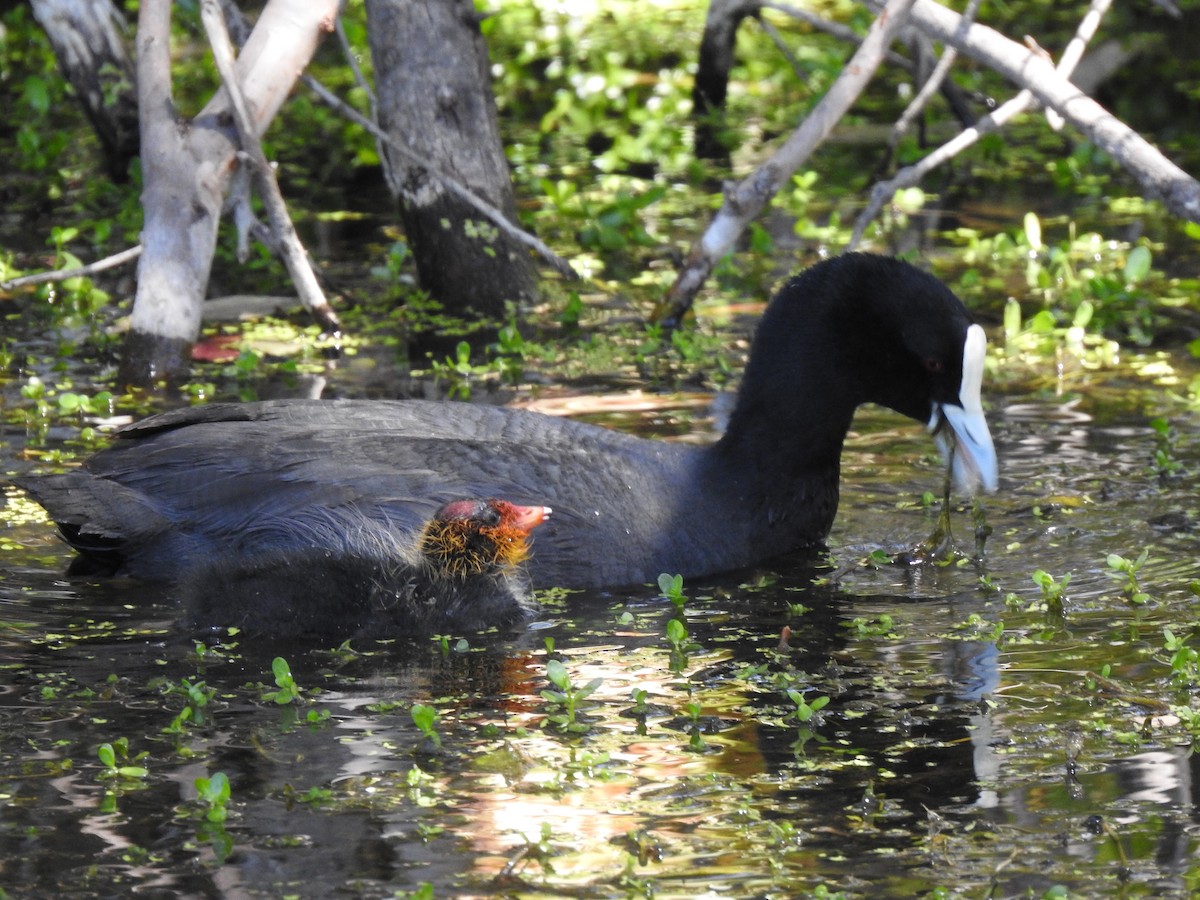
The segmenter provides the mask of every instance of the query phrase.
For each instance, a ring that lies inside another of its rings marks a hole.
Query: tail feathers
[[[127,548],[138,546],[169,529],[170,523],[149,505],[145,496],[116,482],[96,477],[82,470],[59,475],[16,478],[12,481],[41,504],[55,522],[66,541],[81,554],[101,567],[117,570],[125,559]]]

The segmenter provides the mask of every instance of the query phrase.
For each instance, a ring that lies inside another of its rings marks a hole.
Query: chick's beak
[[[508,508],[505,513],[505,517],[507,524],[527,534],[538,525],[546,521],[552,513],[552,509],[547,506],[521,506],[514,504],[507,504]]]
[[[935,404],[928,427],[943,455],[951,459],[952,476],[956,486],[965,493],[973,493],[979,488],[989,493],[998,488],[998,467],[996,453],[981,403],[981,391],[987,338],[978,324],[969,326],[964,344],[961,387],[957,404],[949,403]]]

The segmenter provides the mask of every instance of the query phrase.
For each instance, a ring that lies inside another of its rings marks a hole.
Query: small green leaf
[[[688,636],[688,632],[686,626],[678,619],[671,619],[667,624],[667,635],[669,640],[674,644],[679,644],[686,640]]]
[[[1031,319],[1029,325],[1031,331],[1040,334],[1051,334],[1055,329],[1057,324],[1053,313],[1048,310],[1040,310]]]
[[[432,728],[437,715],[436,711],[433,707],[421,704],[414,704],[410,711],[413,722],[422,732],[429,732]]]
[[[1027,241],[1031,249],[1036,250],[1041,250],[1043,246],[1042,241],[1042,233],[1039,217],[1033,212],[1027,212],[1024,218],[1024,230]]]
[[[1144,244],[1134,248],[1128,256],[1124,270],[1124,278],[1127,284],[1137,284],[1143,281],[1150,272],[1152,257],[1150,250]]]
[[[547,664],[547,676],[548,680],[562,691],[568,691],[570,687],[570,677],[564,665],[559,660],[550,660]]]
[[[23,86],[24,99],[36,113],[41,114],[48,112],[50,105],[50,97],[46,81],[38,76],[30,76],[25,79]]]

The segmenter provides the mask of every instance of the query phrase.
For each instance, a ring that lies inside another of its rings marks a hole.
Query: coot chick
[[[310,556],[315,569],[322,557],[370,569],[388,559],[380,547],[390,529],[418,529],[441,503],[454,498],[499,496],[518,504],[553,506],[554,519],[535,534],[527,570],[534,587],[592,588],[651,582],[662,572],[696,576],[741,568],[825,540],[836,513],[841,449],[856,408],[866,402],[881,404],[928,425],[943,445],[954,443],[953,470],[959,489],[996,489],[997,459],[979,398],[987,339],[962,304],[938,279],[902,261],[868,254],[850,254],[820,262],[787,282],[763,313],[727,431],[715,444],[698,446],[643,439],[597,426],[526,411],[447,402],[289,400],[203,406],[160,414],[121,430],[114,444],[68,474],[17,481],[48,509],[70,543],[93,560],[134,577],[184,579],[198,566],[253,568],[261,558]]]
[[[209,565],[192,568],[179,586],[188,626],[195,630],[234,625],[247,634],[278,638],[313,637],[336,639],[364,636],[375,638],[473,632],[492,626],[505,627],[519,623],[537,609],[530,596],[529,581],[519,566],[527,556],[529,531],[549,518],[549,507],[521,506],[501,500],[457,499],[441,506],[418,535],[389,529],[370,536],[376,552],[348,558],[316,547],[306,550],[277,550],[232,566],[218,558]]]

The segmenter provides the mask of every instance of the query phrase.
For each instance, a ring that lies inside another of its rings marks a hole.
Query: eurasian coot
[[[663,572],[695,576],[743,567],[824,540],[837,509],[840,453],[856,407],[876,402],[929,425],[941,442],[954,441],[954,476],[961,489],[997,487],[996,457],[979,398],[987,340],[959,300],[939,280],[900,260],[854,253],[818,263],[789,281],[763,312],[729,426],[721,439],[706,447],[642,439],[604,428],[530,412],[469,404],[416,401],[277,401],[203,406],[169,412],[123,428],[114,444],[71,473],[17,481],[46,507],[80,553],[133,577],[176,580],[214,569],[253,570],[264,559],[309,555],[369,567],[386,558],[392,530],[410,534],[453,498],[500,496],[516,503],[553,506],[554,518],[534,536],[527,569],[535,587],[604,587],[651,581]]]
[[[357,554],[349,559],[320,546],[274,550],[232,566],[218,554],[211,563],[192,568],[179,585],[179,597],[192,630],[231,625],[249,634],[291,638],[307,636],[338,639],[362,636],[377,638],[465,632],[491,626],[507,626],[523,620],[537,607],[531,600],[529,582],[519,566],[528,554],[528,533],[551,516],[549,507],[516,505],[502,500],[457,499],[442,506],[418,534],[397,527],[377,528],[357,542]]]

